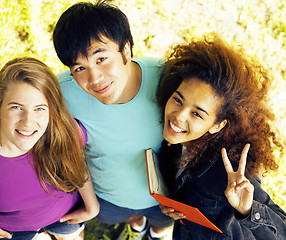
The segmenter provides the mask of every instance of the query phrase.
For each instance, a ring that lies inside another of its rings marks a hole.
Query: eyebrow
[[[97,54],[98,53],[104,52],[108,50],[105,48],[100,47],[91,52],[87,58],[89,58],[89,57]],[[76,65],[80,65],[80,63],[76,62],[75,62],[71,64],[71,68],[72,67]]]
[[[104,52],[108,50],[105,48],[100,47],[98,48],[91,52],[93,53],[89,54],[91,55],[89,56],[94,55],[100,52]]]
[[[16,102],[11,102],[7,104],[10,105],[18,105],[22,106],[24,105]]]
[[[202,108],[198,106],[195,106],[196,109],[205,113],[208,115],[209,115],[207,111]],[[178,91],[174,91],[181,97],[184,101],[184,96]]]
[[[41,104],[34,106],[37,107],[44,106],[48,108],[49,106],[46,104]]]
[[[23,106],[25,105],[15,102],[11,102],[7,104],[10,105],[16,105]],[[43,106],[48,107],[48,105],[43,103],[44,104],[39,104],[33,107],[38,107]]]

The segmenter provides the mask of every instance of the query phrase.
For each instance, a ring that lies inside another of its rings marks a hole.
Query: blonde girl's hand
[[[246,144],[242,152],[239,164],[238,171],[234,172],[225,148],[222,149],[222,157],[224,164],[228,177],[228,183],[227,187],[225,191],[225,195],[229,202],[231,206],[237,210],[240,214],[246,217],[250,212],[252,207],[253,199],[254,188],[248,179],[244,176],[246,164],[247,154],[251,144]]]
[[[159,206],[161,210],[162,213],[174,219],[175,220],[181,219],[185,218],[185,215],[183,213],[175,211],[173,208],[171,208],[164,206],[161,204],[159,204]]]
[[[81,208],[76,210],[75,211],[68,214],[67,214],[60,219],[60,222],[65,222],[66,220],[69,224],[73,224],[85,222],[90,220],[95,217],[98,213],[98,211],[92,212],[88,212],[85,208]]]
[[[67,214],[60,219],[60,222],[64,222],[66,221],[71,224],[79,223],[84,222],[90,220],[98,215],[100,208],[99,203],[95,194],[93,187],[92,182],[89,174],[89,177],[87,181],[84,185],[83,187],[78,190],[83,201],[85,206],[84,207]]]
[[[5,231],[0,228],[0,240],[2,238],[6,238],[11,239],[12,237],[12,235],[8,232]]]

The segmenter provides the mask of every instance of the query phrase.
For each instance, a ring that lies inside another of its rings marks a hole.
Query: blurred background
[[[125,13],[129,19],[134,40],[134,57],[151,55],[163,58],[171,45],[187,41],[191,38],[212,32],[216,32],[224,39],[237,46],[242,46],[248,54],[258,59],[274,79],[274,83],[269,94],[269,103],[277,117],[276,121],[271,123],[273,128],[278,132],[281,141],[286,142],[286,32],[286,2],[282,0],[145,0],[116,0],[112,2]],[[0,0],[0,68],[10,59],[21,56],[29,56],[38,58],[47,64],[56,74],[65,68],[58,59],[54,50],[52,40],[52,33],[55,25],[62,12],[78,1],[74,0]],[[277,162],[280,167],[278,171],[268,173],[263,179],[263,187],[282,208],[286,211],[286,157],[280,157],[277,151]],[[97,221],[92,221],[87,228],[94,234],[87,234],[85,239],[113,239],[111,235],[120,230],[120,226],[116,226],[111,230],[102,226],[95,226]]]

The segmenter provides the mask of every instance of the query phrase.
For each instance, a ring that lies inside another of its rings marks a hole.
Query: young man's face
[[[105,37],[102,37],[102,41],[92,41],[89,49],[88,50],[88,58],[80,54],[73,65],[70,69],[76,81],[81,88],[104,104],[114,104],[125,103],[129,101],[128,98],[129,75],[128,64],[131,60],[131,56],[129,43],[126,44],[122,53],[119,50],[118,44]],[[125,63],[122,54],[124,54],[126,61]]]

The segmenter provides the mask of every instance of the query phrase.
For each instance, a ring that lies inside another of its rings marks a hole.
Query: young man
[[[155,101],[155,95],[161,71],[162,60],[158,59],[145,57],[131,60],[132,56],[133,41],[128,20],[124,13],[114,6],[109,4],[105,1],[101,1],[96,4],[88,3],[77,3],[64,12],[56,25],[53,36],[54,45],[59,58],[71,70],[60,73],[58,77],[69,108],[74,117],[80,120],[86,128],[88,133],[87,152],[87,160],[95,191],[100,201],[100,212],[97,219],[105,223],[112,224],[127,222],[126,227],[118,239],[141,239],[148,230],[148,239],[163,239],[169,227],[173,224],[173,220],[162,214],[157,202],[149,195],[144,150],[150,148],[157,152],[163,139],[159,111]]]

